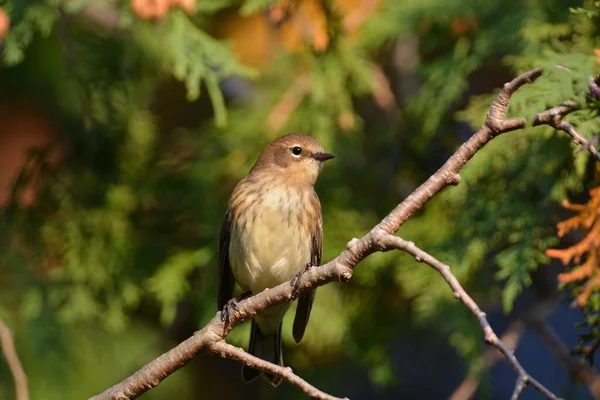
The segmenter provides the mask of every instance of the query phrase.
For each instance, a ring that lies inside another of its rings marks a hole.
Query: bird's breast
[[[273,186],[259,190],[250,190],[241,193],[242,198],[236,199],[239,211],[234,217],[231,234],[230,251],[230,260],[234,276],[242,287],[255,293],[282,283],[288,280],[295,274],[303,270],[311,258],[312,240],[312,230],[317,226],[315,222],[321,215],[316,215],[310,191],[304,191],[297,188]]]

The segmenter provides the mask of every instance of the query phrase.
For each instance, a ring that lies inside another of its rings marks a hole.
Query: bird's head
[[[323,148],[317,140],[309,136],[297,134],[288,134],[278,138],[266,146],[253,168],[252,171],[263,171],[272,172],[297,183],[314,185],[323,166],[323,162],[336,157],[332,154],[324,152]]]

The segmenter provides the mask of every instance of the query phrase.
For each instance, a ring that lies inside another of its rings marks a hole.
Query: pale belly
[[[297,273],[304,271],[311,258],[312,236],[300,233],[301,218],[298,211],[302,198],[299,192],[275,187],[270,189],[268,194],[244,213],[244,218],[239,218],[232,226],[229,251],[230,265],[235,279],[244,291],[250,291],[255,294],[288,281]],[[277,306],[269,308],[255,318],[263,334],[274,334],[291,304],[284,303]]]
[[[285,212],[281,213],[268,205],[255,210],[256,217],[247,223],[232,227],[229,256],[233,274],[236,280],[244,290],[249,290],[253,293],[257,293],[267,288],[271,288],[289,280],[296,274],[304,270],[311,257],[311,236],[301,234],[299,227],[300,223],[295,210],[291,211],[291,217]]]

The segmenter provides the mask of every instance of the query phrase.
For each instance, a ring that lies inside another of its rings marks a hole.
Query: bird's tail
[[[252,320],[251,333],[248,352],[253,355],[264,360],[271,362],[277,365],[283,366],[281,333],[282,325],[281,322],[275,335],[264,336],[255,320]],[[242,378],[244,382],[248,383],[253,381],[263,374],[262,371],[244,365],[242,368]],[[281,377],[266,373],[264,373],[264,377],[276,388],[282,381]]]

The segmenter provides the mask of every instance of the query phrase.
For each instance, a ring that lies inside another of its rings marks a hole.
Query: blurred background
[[[216,315],[217,237],[230,191],[249,170],[264,145],[285,132],[311,134],[338,157],[325,168],[317,185],[324,212],[324,262],[336,257],[351,238],[363,235],[432,173],[483,123],[488,108],[501,85],[532,67],[544,67],[544,76],[515,95],[510,114],[527,116],[573,98],[581,108],[567,117],[588,140],[599,132],[598,104],[586,95],[588,79],[600,71],[600,7],[598,2],[554,0],[209,0],[52,0],[46,1],[0,0],[0,318],[12,330],[33,399],[84,399],[108,388],[190,335]],[[596,222],[600,198],[596,162],[584,151],[579,153],[566,135],[548,127],[529,128],[497,137],[466,166],[459,186],[445,189],[402,227],[399,234],[450,265],[460,282],[488,314],[491,324],[535,378],[566,399],[600,398],[597,375],[589,363],[599,345],[598,312],[600,306]],[[485,345],[477,322],[432,269],[398,252],[372,255],[358,266],[351,282],[320,287],[305,338],[298,347],[292,342],[290,316],[284,323],[284,358],[295,371],[322,391],[355,399],[507,399],[516,379],[510,366]],[[237,363],[203,355],[142,396],[146,399],[303,399],[303,393],[285,383],[275,390],[261,382],[244,386]],[[14,399],[14,382],[4,358],[0,358],[0,399]],[[246,323],[233,331],[227,341],[246,348],[249,329]],[[528,387],[521,398],[540,399],[540,395]]]

